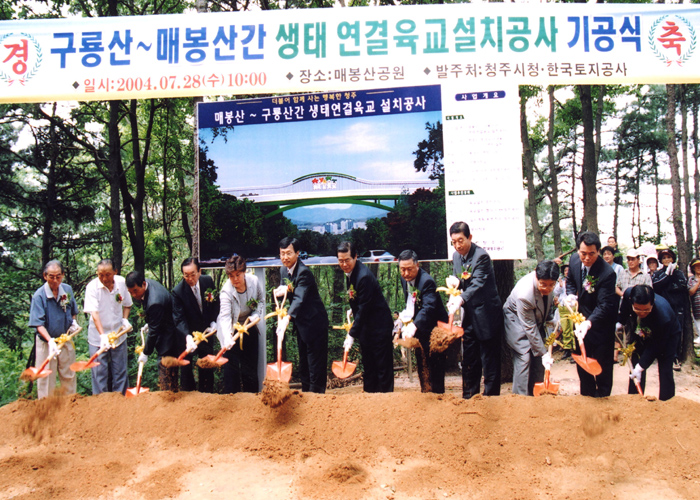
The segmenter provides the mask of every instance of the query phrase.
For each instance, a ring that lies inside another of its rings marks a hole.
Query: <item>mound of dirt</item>
[[[511,395],[465,401],[457,396],[401,392],[390,394],[291,394],[286,403],[274,409],[263,404],[261,395],[151,392],[128,400],[117,394],[15,402],[0,409],[0,498],[52,499],[99,498],[159,499],[164,498],[225,499],[233,494],[248,499],[365,499],[510,498],[527,499],[698,498],[700,483],[697,451],[700,447],[700,404],[678,397],[664,403],[627,395],[598,400],[576,396],[543,396],[537,399]]]

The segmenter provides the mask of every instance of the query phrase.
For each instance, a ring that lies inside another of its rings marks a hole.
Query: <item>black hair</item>
[[[418,256],[416,252],[412,250],[408,249],[403,251],[399,254],[398,259],[399,262],[404,261],[411,260],[415,263],[419,262],[418,261]]]
[[[238,271],[246,271],[247,268],[246,259],[239,255],[235,254],[228,259],[225,264],[225,271],[228,276],[233,272]]]
[[[539,281],[543,279],[555,281],[559,278],[560,273],[558,265],[554,261],[550,260],[546,260],[537,264],[535,271],[536,276]]]
[[[181,264],[181,270],[186,266],[188,266],[194,263],[198,272],[200,269],[200,264],[198,258],[194,257],[189,257],[185,259],[184,259]]]
[[[645,285],[637,285],[632,288],[629,297],[632,304],[654,304],[655,294],[652,287]]]
[[[465,238],[467,238],[471,235],[469,225],[464,222],[460,221],[452,224],[449,231],[450,235],[460,233],[464,234]]]
[[[576,241],[577,249],[580,249],[581,243],[585,243],[588,247],[592,245],[595,246],[596,250],[600,251],[601,245],[600,239],[599,239],[598,235],[592,232],[588,231],[583,231],[577,236]]]
[[[602,247],[600,251],[601,256],[602,255],[607,251],[609,251],[614,257],[615,255],[615,251],[611,246],[607,246]]]
[[[355,244],[353,242],[345,240],[340,242],[337,247],[337,253],[343,253],[350,252],[351,257],[354,258],[357,256],[357,252]]]
[[[300,243],[298,239],[293,237],[284,237],[279,241],[278,248],[283,249],[287,248],[291,245],[293,248],[294,252],[298,252],[300,249]]]
[[[132,288],[133,286],[137,286],[142,287],[145,282],[145,278],[143,273],[135,270],[127,274],[126,279],[126,284],[127,288]]]

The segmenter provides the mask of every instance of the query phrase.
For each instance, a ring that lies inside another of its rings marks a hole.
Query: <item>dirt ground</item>
[[[509,385],[503,385],[501,397],[461,399],[461,378],[449,376],[447,395],[419,394],[417,378],[398,375],[394,394],[363,394],[359,385],[332,390],[325,395],[296,393],[278,409],[263,405],[260,394],[220,395],[156,392],[129,399],[111,393],[92,397],[75,396],[36,401],[18,401],[0,409],[0,498],[103,499],[230,499],[234,494],[243,499],[556,499],[597,500],[631,498],[639,500],[700,499],[700,370],[687,368],[676,374],[677,396],[666,403],[625,395],[628,371],[617,367],[614,396],[599,400],[577,396],[578,382],[574,365],[562,359],[554,364],[553,379],[561,383],[560,395],[531,398],[511,395]],[[646,393],[659,395],[654,366]]]

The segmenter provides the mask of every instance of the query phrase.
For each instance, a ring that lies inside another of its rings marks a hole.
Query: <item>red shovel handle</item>
[[[177,357],[178,361],[183,361],[186,356],[187,356],[188,352],[189,351],[185,350]]]
[[[349,351],[345,350],[343,356],[343,371],[345,370],[347,362],[348,356],[348,352]]]
[[[218,361],[226,352],[227,350],[224,348],[222,348],[217,354],[214,359],[214,362]]]
[[[38,369],[36,373],[37,376],[45,369],[50,362],[52,360],[53,356],[49,356],[44,360]]]

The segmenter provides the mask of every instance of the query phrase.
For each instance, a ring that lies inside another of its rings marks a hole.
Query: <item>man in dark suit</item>
[[[430,339],[431,333],[438,321],[447,322],[448,318],[447,312],[436,290],[437,286],[433,278],[418,266],[418,255],[412,250],[404,250],[398,257],[402,288],[406,302],[406,316],[412,317],[412,322],[404,326],[403,331],[404,338],[410,338],[414,336],[420,341],[421,348],[415,350],[416,360],[418,368],[418,375],[422,392],[432,392],[441,394],[445,392],[445,370],[446,354],[431,352],[430,347]]]
[[[463,398],[468,399],[479,393],[482,371],[484,380],[484,395],[493,396],[500,394],[500,348],[504,330],[501,299],[498,294],[492,262],[487,252],[472,242],[472,236],[468,225],[463,222],[455,222],[450,228],[450,235],[455,251],[453,255],[453,267],[454,275],[451,285],[456,286],[462,291],[461,295],[452,297],[448,304],[448,309],[451,314],[462,308],[462,326],[465,332],[462,340],[463,358],[462,362]]]
[[[192,391],[196,389],[195,381],[193,372],[194,354],[201,358],[213,353],[214,336],[201,342],[197,345],[192,337],[192,331],[204,332],[207,328],[216,328],[216,323],[219,312],[219,301],[214,282],[210,276],[203,275],[197,258],[189,257],[182,262],[181,267],[183,278],[173,290],[173,320],[180,336],[186,339],[188,354],[185,359],[189,360],[190,364],[182,367],[181,374],[181,390],[186,391]],[[199,392],[213,393],[214,381],[214,369],[203,369],[198,366]]]
[[[393,350],[392,337],[393,321],[390,309],[382,293],[377,279],[365,265],[358,261],[356,248],[352,242],[344,241],[337,246],[337,255],[340,268],[345,273],[348,292],[347,298],[353,313],[353,325],[347,335],[344,347],[349,350],[355,339],[359,341],[364,369],[363,377],[364,391],[369,393],[380,392],[393,392],[394,385],[393,368]]]
[[[127,288],[132,298],[142,304],[148,329],[148,334],[143,352],[139,357],[139,362],[144,363],[148,360],[148,356],[155,350],[158,355],[159,384],[161,390],[178,391],[178,367],[165,367],[162,363],[161,359],[166,356],[177,357],[185,348],[185,338],[180,336],[175,327],[172,310],[172,297],[169,291],[159,283],[150,279],[146,279],[140,271],[132,271],[126,277]]]
[[[326,391],[327,371],[328,329],[329,322],[325,307],[320,297],[315,279],[311,271],[299,258],[299,243],[296,238],[286,237],[279,242],[280,256],[283,265],[280,270],[282,284],[275,290],[275,294],[280,297],[284,295],[285,290],[290,301],[286,317],[282,319],[284,329],[292,317],[293,330],[297,335],[299,354],[299,371],[303,391],[313,392],[322,394]]]
[[[579,343],[583,341],[588,357],[596,359],[602,368],[602,374],[594,376],[577,366],[580,382],[581,395],[596,397],[605,397],[610,395],[613,381],[615,326],[619,301],[615,290],[616,275],[611,266],[607,264],[599,254],[601,243],[599,237],[594,233],[586,231],[579,234],[576,240],[578,252],[571,256],[566,288],[569,295],[576,295],[578,303],[578,311],[587,319],[577,327],[576,332]]]

